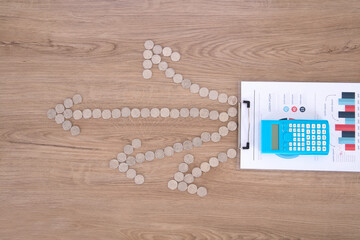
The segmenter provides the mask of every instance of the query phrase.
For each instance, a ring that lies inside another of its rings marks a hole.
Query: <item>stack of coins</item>
[[[76,110],[73,112],[71,108],[75,105],[81,103],[82,99],[81,95],[77,94],[76,94],[71,98],[66,98],[63,103],[57,104],[54,109],[49,109],[47,112],[47,117],[50,119],[54,119],[57,124],[62,125],[63,130],[68,131],[70,131],[71,135],[75,136],[80,134],[80,128],[77,126],[72,124],[71,120],[69,119],[73,118],[76,120],[80,120],[83,116],[82,112],[80,110]]]

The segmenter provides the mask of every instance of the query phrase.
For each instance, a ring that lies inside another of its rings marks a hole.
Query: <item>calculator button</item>
[[[303,128],[302,127],[301,132],[305,132],[305,129]]]
[[[326,135],[323,135],[322,138],[322,140],[326,140]]]
[[[289,146],[292,146],[292,142],[289,142]]]
[[[289,147],[289,151],[292,151],[292,147]]]
[[[301,138],[301,141],[304,142],[305,140],[305,138]]]
[[[315,140],[315,135],[312,135],[312,140]]]
[[[311,127],[314,128],[315,128],[315,124],[312,124]]]
[[[293,137],[296,137],[296,133],[293,133]]]
[[[303,133],[302,132],[301,137],[305,137],[305,134]]]
[[[306,148],[306,151],[310,151],[310,147],[308,145]]]
[[[317,128],[321,128],[321,125],[319,124],[317,124]]]
[[[322,130],[322,134],[326,134],[326,130]]]
[[[302,147],[302,151],[305,151],[305,147]]]
[[[298,147],[297,150],[300,151],[301,151],[301,147]]]
[[[298,129],[300,126],[300,124],[297,124]]]
[[[313,151],[317,150],[316,149],[313,145],[312,150]]]
[[[310,139],[310,135],[307,135],[306,138],[308,141]]]
[[[301,127],[304,128],[306,126],[303,124],[301,124]]]
[[[319,134],[317,137],[317,140],[321,140],[321,136]]]
[[[322,141],[322,145],[326,145],[326,141]]]
[[[312,130],[311,133],[314,134],[315,134],[315,130]]]
[[[297,138],[297,141],[301,141],[300,138]]]
[[[299,133],[297,133],[297,136],[300,137],[302,135]]]
[[[294,141],[293,146],[296,146],[296,142],[295,143]]]
[[[302,141],[301,146],[303,146],[304,148],[305,144],[304,141],[303,143]]]
[[[310,124],[306,124],[306,128],[310,128]]]
[[[310,145],[310,141],[306,141],[306,145]]]
[[[302,130],[299,128],[298,127],[297,132],[300,132]]]
[[[326,124],[322,124],[322,128],[326,128]]]
[[[321,134],[321,130],[317,130],[317,134]]]
[[[306,130],[306,134],[310,134],[310,130]]]
[[[293,138],[293,142],[296,142],[296,138]]]
[[[292,132],[292,128],[289,128],[289,132]]]
[[[321,151],[321,147],[317,147],[317,151]]]
[[[326,151],[326,147],[322,147],[322,151]]]
[[[312,141],[312,145],[315,145],[315,141]]]
[[[290,122],[289,127],[292,127],[292,124]]]
[[[317,141],[317,145],[321,145],[321,141]]]

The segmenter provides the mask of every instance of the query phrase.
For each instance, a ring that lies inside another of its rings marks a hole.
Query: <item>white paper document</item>
[[[302,82],[241,82],[241,107],[239,120],[240,124],[239,128],[240,168],[245,169],[301,170],[326,171],[345,171],[360,172],[360,83],[324,83]],[[328,155],[299,155],[291,159],[286,159],[275,154],[261,154],[261,120],[279,120],[285,118],[313,120],[328,120],[330,128],[330,150]],[[344,138],[344,134],[350,134],[352,136]],[[243,148],[248,143],[249,149],[243,149]],[[248,101],[249,109],[247,105],[244,101]]]

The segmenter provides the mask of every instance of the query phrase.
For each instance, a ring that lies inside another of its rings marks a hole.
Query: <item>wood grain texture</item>
[[[224,111],[226,107],[185,91],[154,69],[151,81],[142,79],[142,54],[144,41],[150,39],[181,53],[181,61],[169,64],[193,82],[229,94],[235,94],[238,80],[360,82],[360,2],[356,0],[344,1],[283,0],[235,1],[104,1],[100,0],[24,1],[8,1],[0,0],[0,239],[283,239],[360,239],[360,173],[289,172],[283,171],[237,171],[235,160],[226,162],[197,180],[198,184],[208,187],[208,195],[204,198],[167,189],[167,184],[186,152],[164,159],[137,165],[135,169],[146,177],[146,183],[138,186],[117,171],[108,168],[109,161],[134,138],[142,138],[143,144],[142,151],[151,150],[200,135],[202,131],[215,131],[222,123],[209,120],[155,119],[80,120],[81,135],[74,137],[46,117],[46,111],[76,93],[82,94],[84,102],[75,108],[156,107],[180,108],[197,106]],[[192,151],[197,165],[219,152],[236,146],[236,133],[231,132],[219,144],[208,143]]]

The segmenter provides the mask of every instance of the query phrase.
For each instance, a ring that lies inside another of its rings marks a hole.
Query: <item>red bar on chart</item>
[[[348,151],[355,151],[355,144],[345,144],[345,150]]]
[[[355,112],[355,105],[346,105],[345,107],[345,111],[348,112]]]
[[[353,124],[336,124],[335,126],[335,130],[338,131],[355,131],[355,125]]]

